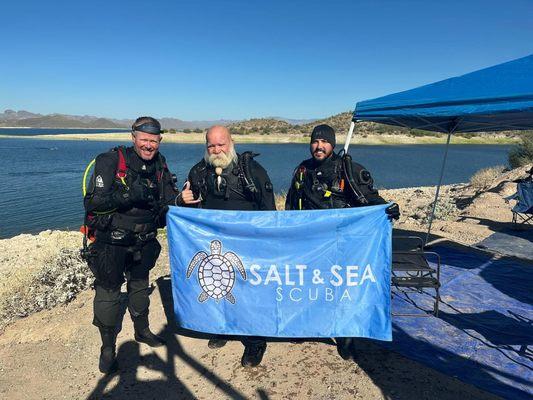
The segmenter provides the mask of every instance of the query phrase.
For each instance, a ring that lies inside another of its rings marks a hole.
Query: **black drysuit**
[[[156,238],[158,228],[165,226],[165,216],[169,204],[173,204],[179,194],[162,155],[158,153],[152,160],[146,161],[140,158],[132,147],[121,149],[126,164],[125,177],[120,177],[119,149],[115,149],[97,156],[89,190],[84,200],[87,217],[86,223],[95,233],[96,240],[89,246],[88,263],[95,277],[94,325],[103,328],[115,328],[120,321],[120,289],[126,277],[128,298],[128,308],[137,331],[148,327],[149,292],[148,294],[149,272],[154,266],[159,255],[161,248]]]
[[[342,158],[334,153],[321,163],[312,158],[303,161],[295,170],[289,191],[286,198],[285,210],[299,210],[345,208],[361,206],[348,189],[348,183],[342,169]],[[373,186],[373,180],[369,172],[360,164],[352,162],[351,166],[353,178],[360,192],[366,199],[369,205],[386,204],[385,200],[379,196],[378,192]]]
[[[249,167],[248,175],[243,168],[239,168],[239,163],[233,163],[222,171],[219,180],[213,166],[209,165],[203,160],[197,164],[190,170],[188,179],[191,184],[191,188],[196,198],[201,198],[200,207],[208,209],[253,211],[254,210],[276,210],[274,198],[273,186],[267,173],[263,167],[251,158],[248,163]],[[244,336],[240,338],[245,346],[261,346],[266,344],[263,338],[253,336]],[[249,188],[251,182],[257,191],[253,194]],[[240,165],[243,166],[243,155],[239,155]]]
[[[342,170],[342,158],[334,153],[321,163],[312,158],[305,160],[296,168],[286,200],[285,210],[299,210],[345,208],[362,206],[348,188],[346,176]],[[366,199],[368,205],[386,204],[386,202],[373,187],[373,180],[369,172],[359,163],[351,162],[351,170],[354,182],[357,186],[359,191]],[[337,338],[337,343],[341,348],[350,346],[352,338]]]

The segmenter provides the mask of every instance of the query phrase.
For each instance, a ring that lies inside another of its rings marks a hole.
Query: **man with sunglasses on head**
[[[152,333],[149,327],[149,271],[154,267],[161,248],[156,238],[157,229],[165,225],[165,215],[169,205],[179,201],[178,191],[175,187],[175,177],[169,172],[164,158],[158,151],[162,139],[160,122],[151,117],[139,117],[132,126],[132,147],[121,146],[99,155],[96,159],[89,190],[84,199],[86,213],[85,224],[95,241],[87,247],[85,238],[83,253],[95,278],[94,318],[93,323],[100,331],[102,343],[98,369],[103,373],[111,373],[117,370],[116,351],[117,328],[121,322],[121,286],[126,281],[128,309],[134,324],[135,339],[152,347],[162,346],[164,342],[162,338]]]
[[[262,166],[253,159],[257,154],[249,152],[237,155],[229,130],[222,126],[213,126],[206,132],[206,147],[204,158],[191,169],[186,183],[181,195],[182,201],[186,205],[209,209],[230,210],[275,210],[273,187],[267,173]],[[241,361],[243,367],[253,367],[259,365],[266,349],[266,341],[262,337],[242,336],[241,340],[245,348]],[[210,340],[208,344],[209,348],[219,348],[225,345],[229,337],[218,335]]]

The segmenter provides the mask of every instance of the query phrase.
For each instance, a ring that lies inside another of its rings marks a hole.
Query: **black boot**
[[[226,345],[227,341],[227,340],[220,336],[218,336],[211,338],[208,342],[208,347],[212,349],[216,349],[221,348]]]
[[[166,343],[164,339],[157,335],[151,332],[149,328],[148,318],[148,314],[135,317],[132,317],[135,332],[134,337],[136,341],[144,343],[152,347],[158,347],[162,346]]]
[[[116,372],[118,369],[118,365],[115,352],[116,346],[116,336],[115,332],[113,328],[99,328],[100,333],[102,341],[102,344],[99,361],[99,371],[105,374],[110,374]]]
[[[343,337],[341,338],[336,338],[337,350],[339,354],[344,360],[348,360],[353,359],[353,339],[351,338]]]
[[[264,353],[266,349],[266,343],[258,344],[246,345],[241,361],[241,365],[244,367],[253,367],[257,366],[261,363]]]
[[[141,342],[146,344],[152,347],[158,347],[162,346],[166,343],[164,339],[157,335],[156,335],[150,331],[149,326],[141,330],[135,330],[135,333],[134,337],[137,342]]]

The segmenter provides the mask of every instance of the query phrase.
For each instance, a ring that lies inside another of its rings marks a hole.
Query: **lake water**
[[[47,229],[78,229],[83,220],[81,182],[84,169],[96,155],[115,145],[109,142],[27,139],[0,139],[0,238],[11,237],[20,233],[35,233]],[[444,145],[402,145],[398,146],[352,146],[349,151],[353,158],[371,171],[378,188],[394,188],[436,185],[444,152]],[[484,167],[507,164],[507,156],[510,146],[490,145],[452,145],[450,149],[443,183],[456,183],[468,181],[472,174]],[[309,157],[307,144],[244,144],[236,146],[238,152],[252,150],[261,154],[257,159],[267,170],[273,182],[276,192],[286,191],[290,183],[292,171],[301,160]],[[167,159],[170,170],[178,176],[180,184],[184,181],[190,168],[203,156],[204,144],[185,144],[163,143],[161,149]]]
[[[131,131],[128,129],[105,129],[93,128],[89,129],[77,128],[67,128],[63,129],[53,128],[0,128],[0,135],[19,136],[36,136],[40,135],[61,134],[83,134],[106,133],[127,132]]]

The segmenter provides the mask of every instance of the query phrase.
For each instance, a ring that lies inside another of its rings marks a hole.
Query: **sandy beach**
[[[426,136],[392,135],[358,135],[356,131],[351,140],[351,144],[362,145],[382,145],[405,144],[446,144],[446,137]],[[128,131],[118,133],[95,133],[35,135],[22,136],[12,135],[0,135],[0,139],[4,138],[54,140],[110,141],[119,142],[131,142],[131,135]],[[277,134],[269,135],[253,134],[245,135],[233,134],[233,138],[236,143],[308,143],[310,138],[302,135],[285,135]],[[518,139],[514,138],[510,138],[504,135],[491,135],[489,136],[480,136],[469,138],[458,136],[452,136],[451,144],[510,144],[517,143]],[[176,133],[167,133],[163,134],[163,140],[167,143],[205,143],[205,133],[187,133],[180,132]],[[337,136],[337,143],[344,143],[346,140],[346,134],[339,133]]]

